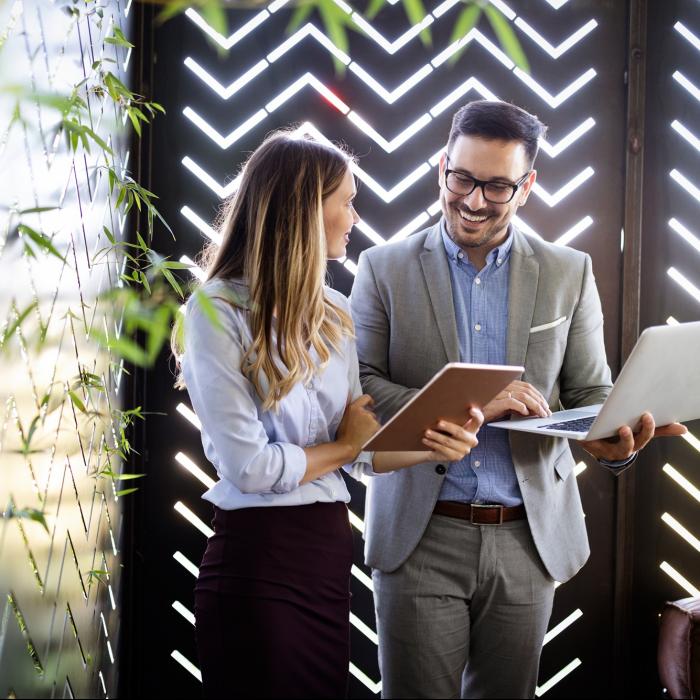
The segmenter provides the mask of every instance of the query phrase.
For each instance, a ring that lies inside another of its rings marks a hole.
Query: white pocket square
[[[530,334],[536,333],[542,331],[553,328],[560,325],[566,321],[566,315],[548,323],[532,327],[529,331]]]

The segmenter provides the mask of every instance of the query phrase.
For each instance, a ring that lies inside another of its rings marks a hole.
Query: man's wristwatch
[[[625,460],[606,460],[602,458],[597,458],[597,461],[602,465],[606,467],[615,472],[619,471],[626,467],[631,466],[637,458],[639,453],[636,450],[630,457]]]

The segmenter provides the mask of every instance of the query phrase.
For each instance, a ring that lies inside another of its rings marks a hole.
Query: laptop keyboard
[[[590,416],[585,418],[573,419],[552,424],[545,426],[541,426],[545,429],[554,430],[565,430],[577,432],[587,432],[597,416]]]

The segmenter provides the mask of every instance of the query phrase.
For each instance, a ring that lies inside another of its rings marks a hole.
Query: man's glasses
[[[516,183],[506,183],[495,181],[485,181],[477,179],[463,172],[446,168],[445,173],[445,184],[449,191],[459,196],[466,196],[472,193],[477,187],[481,188],[484,199],[491,203],[504,204],[511,201],[519,189],[529,176],[531,171],[526,172]]]

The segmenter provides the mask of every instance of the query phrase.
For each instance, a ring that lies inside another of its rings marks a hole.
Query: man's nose
[[[472,211],[476,211],[486,206],[486,201],[484,198],[482,188],[477,186],[471,193],[463,197],[463,201]]]

